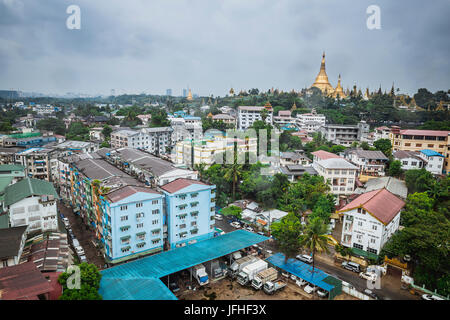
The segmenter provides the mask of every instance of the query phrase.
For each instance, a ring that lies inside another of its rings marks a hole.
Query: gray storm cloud
[[[344,88],[355,84],[362,87],[390,89],[392,82],[404,92],[413,93],[422,86],[432,90],[448,90],[450,74],[448,57],[450,44],[448,40],[450,6],[448,0],[437,0],[430,4],[415,0],[391,1],[310,1],[288,0],[271,1],[259,0],[186,0],[73,1],[57,0],[38,1],[32,0],[0,0],[0,88],[57,93],[73,92],[108,93],[112,89],[138,93],[143,92],[161,94],[170,87],[176,95],[188,85],[197,93],[203,95],[225,95],[231,86],[237,90],[255,87],[265,90],[274,87],[284,90],[299,89],[311,85],[319,69],[322,50],[327,53],[327,70],[331,83],[335,85],[340,72]],[[373,3],[381,8],[381,30],[368,30],[366,26],[366,8]],[[81,9],[81,30],[66,29],[66,7],[76,3]]]

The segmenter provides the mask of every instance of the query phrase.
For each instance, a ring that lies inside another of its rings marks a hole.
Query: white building
[[[444,165],[444,161],[445,157],[441,154],[433,150],[428,149],[424,149],[419,152],[419,157],[423,159],[426,163],[425,169],[430,172],[434,174],[442,174],[443,169]]]
[[[176,152],[174,162],[178,164],[183,164],[189,166],[203,163],[207,165],[210,165],[216,162],[217,158],[223,156],[224,152],[228,151],[233,152],[234,150],[234,143],[237,142],[237,149],[238,154],[246,153],[247,152],[257,154],[257,138],[242,139],[221,137],[215,137],[210,139],[192,140],[186,140],[176,143],[175,152]]]
[[[29,225],[29,232],[38,231],[42,232],[58,230],[57,207],[56,203],[58,196],[52,184],[46,181],[31,178],[27,178],[5,188],[4,207],[9,210],[10,218],[10,226],[15,227]]]
[[[301,114],[297,114],[297,122],[299,126],[302,130],[306,130],[308,132],[315,132],[319,131],[320,127],[324,126],[326,122],[326,117],[322,114],[317,114],[315,108],[314,110],[313,108],[311,113]]]
[[[238,106],[238,129],[245,130],[252,126],[255,121],[261,121],[262,119],[261,115],[263,110],[267,110],[267,114],[266,123],[273,125],[273,110],[269,103],[268,105],[264,106]]]
[[[398,160],[401,161],[402,167],[400,167],[404,170],[420,169],[426,166],[426,162],[419,156],[419,152],[413,151],[397,150],[399,151],[394,152],[393,154],[394,160]]]
[[[334,143],[345,146],[350,146],[353,142],[368,141],[368,138],[370,126],[365,121],[361,121],[356,125],[327,124],[320,128],[320,131],[325,139]]]
[[[344,196],[352,194],[354,190],[357,176],[358,167],[357,167],[346,160],[333,154],[333,156],[326,157],[324,153],[325,151],[313,153],[314,157],[313,168],[317,171],[319,175],[323,177],[326,182],[330,184],[331,192],[332,193],[338,196]]]
[[[376,128],[375,127],[374,136],[374,141],[376,141],[380,139],[390,139],[389,136],[391,129],[385,126],[380,127]]]
[[[385,166],[389,159],[380,151],[376,151],[357,149],[351,150],[345,150],[344,157],[359,168],[359,174],[362,176],[369,176],[380,177],[385,175]]]
[[[405,202],[385,189],[381,189],[363,194],[337,212],[343,216],[343,226],[341,240],[341,244],[347,247],[359,249],[374,254],[378,254],[389,239],[399,229],[400,213],[405,204]]]
[[[167,154],[172,144],[172,133],[173,129],[169,127],[159,127],[157,128],[143,128],[139,130],[131,130],[127,129],[123,130],[119,130],[111,133],[111,147],[114,148],[128,147],[138,149],[142,149],[155,154]]]

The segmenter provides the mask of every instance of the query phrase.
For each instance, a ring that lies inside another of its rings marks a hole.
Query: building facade
[[[126,147],[138,149],[142,149],[154,154],[166,154],[170,153],[170,148],[172,144],[172,135],[173,129],[169,127],[162,127],[158,128],[145,128],[138,130],[120,130],[116,131],[111,134],[111,148],[119,148]]]
[[[365,121],[361,121],[356,125],[351,125],[329,124],[325,125],[320,128],[320,131],[325,139],[334,143],[345,146],[350,146],[354,142],[367,141],[369,133],[370,126]]]
[[[262,113],[264,109],[267,112],[266,123],[273,125],[273,110],[271,105],[267,104],[266,106],[238,106],[238,129],[245,130],[252,126],[255,121],[262,121]]]

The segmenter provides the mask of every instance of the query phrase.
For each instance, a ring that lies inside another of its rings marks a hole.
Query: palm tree
[[[328,227],[320,217],[315,217],[310,219],[300,242],[301,246],[302,246],[308,249],[312,252],[313,263],[312,268],[313,266],[312,272],[314,276],[315,260],[315,253],[324,251],[328,253],[328,240],[327,236]]]
[[[235,201],[235,194],[237,181],[242,177],[243,167],[243,165],[237,163],[237,147],[235,144],[234,157],[233,164],[229,165],[225,170],[224,178],[227,180],[231,180],[232,182],[233,189],[232,191],[233,201]]]
[[[194,170],[198,171],[200,178],[200,180],[203,180],[203,176],[204,177],[206,172],[205,167],[206,169],[206,165],[205,163],[201,163],[199,164],[195,164],[194,166]]]

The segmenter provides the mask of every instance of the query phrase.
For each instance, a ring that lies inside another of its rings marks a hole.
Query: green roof
[[[15,177],[0,177],[0,192],[1,194],[10,183],[13,179]]]
[[[0,165],[0,172],[5,171],[24,171],[25,169],[25,167],[21,165],[10,164],[6,164],[4,165]]]
[[[9,206],[23,199],[33,195],[37,196],[42,195],[54,195],[55,199],[59,198],[54,187],[50,182],[38,179],[30,178],[26,178],[12,185],[8,186],[5,190],[5,205]]]
[[[356,248],[351,248],[351,249],[355,255],[364,256],[362,257],[373,259],[378,259],[378,255],[372,253]]]

